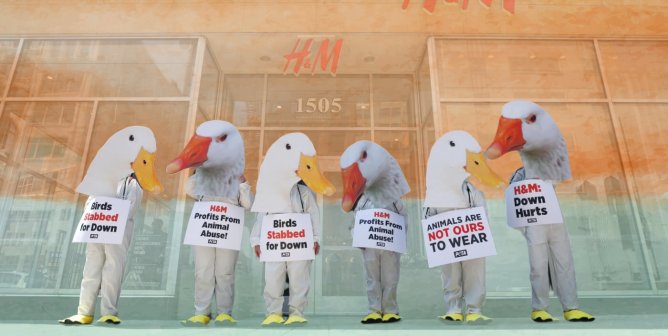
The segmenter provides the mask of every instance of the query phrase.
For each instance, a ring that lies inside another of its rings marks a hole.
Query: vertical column
[[[615,111],[607,80],[607,77],[600,50],[598,39],[594,39],[593,41],[599,70],[606,98],[615,136],[619,151],[619,154],[627,190],[628,191],[637,232],[639,236],[643,258],[647,271],[652,291],[657,292],[656,277],[655,279],[656,272],[653,264],[650,260],[651,252],[647,245],[647,239],[644,232],[638,205],[638,194],[634,184],[631,182],[633,178],[632,172],[632,168],[630,164],[631,160],[628,147],[624,138],[620,120]]]

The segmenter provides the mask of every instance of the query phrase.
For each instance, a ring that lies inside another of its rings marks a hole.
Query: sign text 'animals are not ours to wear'
[[[240,251],[243,234],[244,220],[244,209],[238,206],[222,202],[204,201],[199,201],[194,204],[190,217],[184,240],[184,244],[189,245],[212,247]]]
[[[353,231],[353,246],[363,248],[373,248],[402,253],[406,253],[406,221],[404,216],[385,209],[367,209],[356,212],[355,219],[355,225]]]
[[[86,243],[117,244],[121,244],[122,242],[129,213],[130,205],[130,201],[117,198],[96,196],[88,200],[81,219],[78,225],[72,241]]]
[[[444,212],[422,220],[422,228],[429,268],[463,261],[497,255],[486,212],[483,207],[468,208]]]
[[[271,214],[264,217],[261,224],[261,228],[260,249],[261,249],[260,260],[264,262],[277,262],[286,261],[309,260],[315,259],[313,231],[310,214],[304,213],[286,213],[282,214]]]

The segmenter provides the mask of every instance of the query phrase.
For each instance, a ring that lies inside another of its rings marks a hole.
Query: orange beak
[[[344,189],[342,201],[342,207],[343,211],[347,212],[351,211],[362,194],[366,183],[366,179],[362,175],[357,163],[355,163],[350,166],[341,170]]]
[[[520,150],[526,142],[522,133],[522,123],[521,119],[509,119],[502,116],[499,120],[496,134],[492,144],[488,148],[486,151],[485,156],[490,159],[495,159],[511,151]]]
[[[209,146],[212,140],[210,137],[205,137],[194,135],[176,159],[169,163],[166,168],[166,172],[169,174],[173,174],[187,168],[197,167],[204,163],[208,158],[207,154]]]

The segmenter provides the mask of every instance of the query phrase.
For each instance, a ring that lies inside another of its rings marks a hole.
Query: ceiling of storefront
[[[378,73],[411,74],[415,72],[421,61],[426,49],[427,35],[415,33],[395,34],[343,33],[211,33],[206,35],[209,48],[214,55],[223,73],[282,73],[286,62],[285,55],[291,52],[299,42],[296,51],[302,51],[306,41],[312,38],[311,59],[315,59],[320,43],[324,40],[329,40],[329,50],[331,54],[335,40],[342,39],[342,45],[337,74],[357,74]],[[286,71],[292,72],[295,64],[293,60]],[[308,69],[303,68],[301,73],[310,73]],[[319,67],[316,73],[324,73]]]

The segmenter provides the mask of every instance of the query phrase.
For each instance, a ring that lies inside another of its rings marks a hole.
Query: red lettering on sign
[[[528,191],[529,193],[534,192],[541,192],[541,189],[539,185],[534,183],[535,184],[529,184],[528,187]]]
[[[225,213],[227,212],[227,208],[226,206],[216,205],[211,205],[210,207],[210,211],[213,212],[220,212]]]
[[[388,219],[390,218],[390,214],[389,213],[379,212],[374,212],[374,217],[379,218],[383,218]]]
[[[532,193],[537,192],[542,192],[541,188],[538,184],[534,183],[531,184],[514,186],[513,190],[515,195],[522,194]]]

